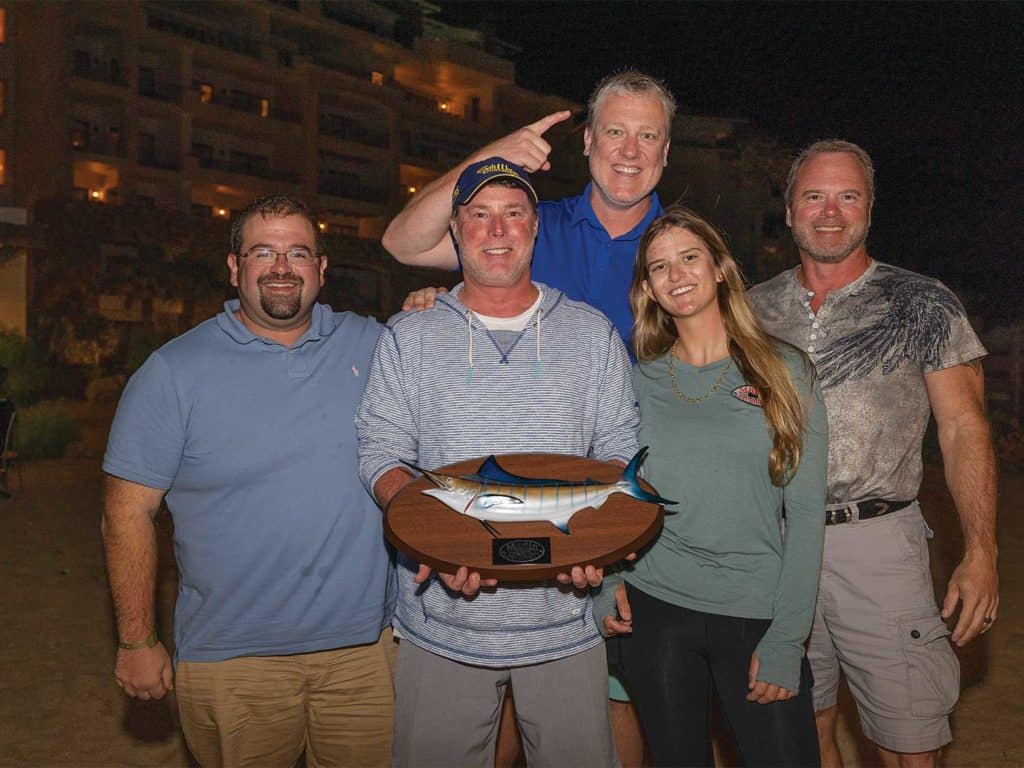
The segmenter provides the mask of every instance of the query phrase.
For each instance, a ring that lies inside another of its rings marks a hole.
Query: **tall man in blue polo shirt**
[[[628,348],[632,322],[626,287],[631,281],[635,252],[641,234],[663,210],[655,190],[667,161],[676,102],[664,82],[632,69],[611,74],[599,82],[590,96],[584,138],[584,155],[588,157],[591,179],[579,196],[538,203],[539,226],[532,264],[533,279],[559,289],[570,298],[589,303],[608,315]],[[452,192],[461,173],[472,163],[498,155],[532,172],[549,169],[550,146],[542,136],[549,128],[570,118],[570,111],[560,111],[546,116],[478,150],[461,163],[423,188],[390,223],[383,237],[383,245],[400,263],[450,269],[459,268],[459,257],[449,229]],[[635,714],[618,682],[612,677],[612,727],[622,762],[639,762],[642,742]],[[421,308],[434,300],[435,288],[416,292],[403,309]],[[506,754],[503,739],[498,754]]]
[[[671,126],[676,107],[675,99],[663,83],[633,69],[610,75],[597,84],[589,100],[583,152],[588,157],[591,180],[579,196],[539,203],[539,228],[532,267],[533,279],[560,289],[570,297],[593,305],[609,316],[627,345],[632,321],[627,294],[637,242],[649,223],[663,211],[655,190],[667,161]],[[532,172],[549,169],[550,146],[542,136],[548,129],[572,116],[567,110],[551,114],[478,150],[457,166],[422,189],[392,221],[383,236],[384,247],[402,264],[457,269],[460,261],[449,233],[450,201],[457,178],[468,165],[493,156],[502,157]]]
[[[327,266],[316,220],[304,203],[286,194],[253,202],[234,222],[227,264],[240,298],[226,302],[224,311],[157,350],[131,378],[120,401],[102,465],[107,477],[103,535],[119,636],[115,678],[128,696],[157,700],[174,686],[186,741],[201,765],[293,765],[305,748],[307,765],[384,766],[390,749],[393,708],[386,587],[390,571],[379,510],[359,480],[354,417],[380,327],[375,321],[315,303]],[[163,500],[173,516],[180,586],[175,608],[175,668],[156,634],[154,604],[157,551],[153,520]]]

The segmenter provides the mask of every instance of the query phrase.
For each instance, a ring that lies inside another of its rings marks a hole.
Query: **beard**
[[[270,317],[280,320],[287,320],[295,317],[301,309],[301,298],[304,281],[298,275],[290,274],[290,275],[261,278],[258,282],[261,288],[260,293],[260,302],[262,310]],[[298,287],[297,291],[287,295],[271,294],[265,293],[262,289],[264,282],[279,282],[283,280],[287,280],[294,283]]]
[[[505,269],[499,271],[489,270],[482,264],[471,258],[464,258],[462,266],[464,277],[478,285],[490,287],[510,287],[518,283],[530,268],[531,256],[508,263]]]
[[[847,235],[842,241],[829,245],[816,242],[812,224],[792,228],[792,236],[800,251],[815,262],[825,264],[834,264],[839,263],[864,244],[868,233],[869,223],[861,227],[855,227],[847,230]]]

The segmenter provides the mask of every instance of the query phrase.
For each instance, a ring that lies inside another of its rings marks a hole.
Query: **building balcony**
[[[177,172],[181,170],[182,164],[179,157],[170,153],[140,150],[137,159],[138,165],[147,168]]]
[[[255,59],[260,59],[262,54],[261,45],[248,37],[198,23],[193,19],[171,13],[164,9],[146,8],[147,28],[167,33],[196,42],[236,53]]]
[[[323,194],[382,205],[388,204],[388,190],[383,187],[369,185],[359,180],[343,177],[322,176],[318,179],[317,192]]]
[[[100,62],[92,61],[85,61],[77,57],[72,68],[74,76],[93,81],[116,85],[122,87],[126,87],[128,83],[127,72],[115,61]]]
[[[72,142],[72,147],[75,153],[85,153],[113,157],[122,158],[126,157],[124,142],[120,140],[105,136],[99,137],[93,136],[84,141],[79,137],[73,137]]]
[[[387,148],[389,144],[389,138],[386,128],[371,127],[364,124],[334,115],[321,115],[319,119],[319,133],[324,136],[340,139],[378,148]]]
[[[180,86],[164,83],[145,82],[140,78],[138,89],[139,96],[167,103],[180,104],[182,91]]]
[[[300,174],[270,168],[266,163],[249,160],[231,159],[227,160],[202,157],[195,157],[200,168],[227,172],[269,180],[294,184],[298,184],[302,181]]]
[[[272,105],[269,99],[238,93],[219,93],[204,100],[202,93],[196,92],[195,98],[198,103],[245,113],[263,119],[270,119],[298,125],[302,122],[301,115],[298,111],[286,109]]]
[[[319,54],[312,54],[311,59],[312,63],[318,66],[370,83],[372,79],[372,74],[371,70],[346,63],[333,58],[329,58]]]

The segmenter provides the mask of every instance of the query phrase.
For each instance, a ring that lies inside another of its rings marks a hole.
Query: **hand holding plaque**
[[[640,450],[623,472],[619,465],[578,457],[549,454],[515,454],[457,463],[435,471],[422,470],[425,476],[405,487],[388,505],[384,532],[397,547],[416,560],[442,572],[455,573],[460,566],[503,581],[525,581],[551,578],[580,564],[599,566],[615,562],[647,543],[659,531],[662,515],[660,504],[671,504],[636,476],[647,449]]]

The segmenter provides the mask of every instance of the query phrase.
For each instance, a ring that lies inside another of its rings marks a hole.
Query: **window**
[[[198,82],[194,82],[193,87],[199,95],[200,102],[205,103],[212,103],[214,99],[214,90],[212,84]]]
[[[213,151],[210,145],[194,142],[192,142],[191,154],[198,159],[200,166],[210,168],[213,164]]]
[[[373,85],[378,86],[384,86],[385,80],[384,73],[377,71],[373,71],[371,74],[371,81]]]
[[[0,44],[6,43],[6,9],[0,7]]]
[[[75,74],[86,76],[89,74],[91,67],[91,60],[88,52],[83,50],[74,50],[73,66]]]
[[[0,186],[5,185],[6,183],[6,149],[0,149]]]
[[[261,98],[259,102],[259,114],[261,118],[266,118],[270,116],[270,100],[266,98]]]
[[[138,72],[139,79],[138,84],[139,93],[146,96],[153,96],[156,91],[156,75],[155,70],[151,67],[146,67],[140,66]]]
[[[146,132],[139,132],[137,149],[138,155],[138,162],[143,165],[152,166],[156,164],[156,139],[154,134]]]
[[[90,126],[88,122],[81,120],[74,120],[72,126],[71,139],[72,147],[76,149],[88,149],[90,140]]]

